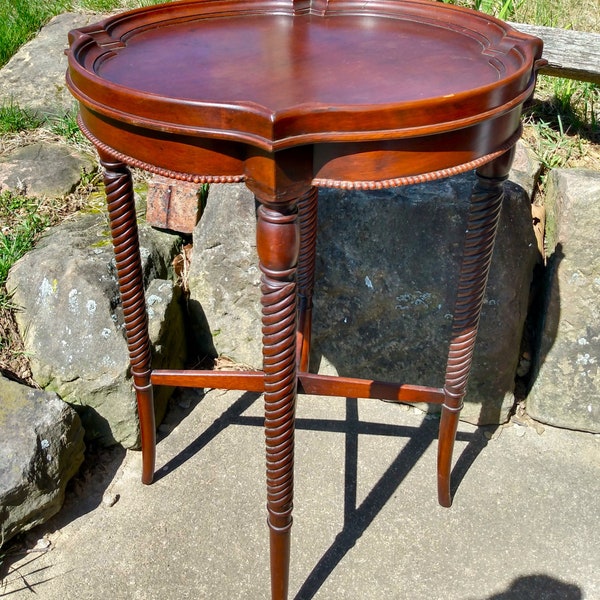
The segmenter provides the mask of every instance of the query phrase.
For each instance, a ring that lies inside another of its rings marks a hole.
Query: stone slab
[[[574,169],[555,169],[550,173],[546,198],[547,219],[546,240],[549,257],[547,273],[546,302],[542,309],[540,331],[541,338],[537,360],[537,372],[527,399],[527,410],[534,419],[557,426],[600,433],[600,253],[598,247],[598,233],[600,221],[600,172]]]
[[[40,142],[22,147],[7,156],[0,158],[0,189],[8,189],[18,193],[34,196],[61,197],[66,195],[73,191],[80,182],[83,174],[92,172],[96,167],[95,161],[90,157],[79,154],[65,144]]]
[[[68,47],[67,33],[72,29],[84,26],[98,20],[99,15],[76,13],[64,13],[53,18],[34,39],[22,46],[0,71],[0,102],[14,102],[20,107],[29,109],[42,116],[61,116],[73,109],[76,103],[66,86],[65,75],[67,68],[67,58],[63,51]]]

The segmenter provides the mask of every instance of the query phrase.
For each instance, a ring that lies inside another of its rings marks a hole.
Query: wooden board
[[[548,64],[540,69],[540,73],[600,84],[600,33],[593,33],[576,31],[517,23],[510,24],[520,31],[541,38],[544,43],[543,58],[548,59]]]

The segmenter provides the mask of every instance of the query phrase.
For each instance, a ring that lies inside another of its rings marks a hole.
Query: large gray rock
[[[0,71],[0,102],[12,101],[23,108],[28,108],[41,115],[62,115],[71,110],[75,103],[65,84],[65,75],[67,68],[67,59],[63,51],[68,46],[67,35],[71,29],[84,26],[98,19],[98,15],[71,13],[66,13],[53,18],[40,32],[35,38],[23,46],[19,50]]]
[[[442,386],[451,322],[459,257],[461,250],[473,173],[424,185],[373,192],[326,190],[319,191],[319,219],[314,320],[312,368],[319,372],[437,386]],[[195,232],[194,251],[189,281],[192,303],[208,320],[212,339],[204,337],[204,352],[223,354],[237,362],[261,366],[259,276],[256,266],[254,200],[245,188],[211,186],[206,211]],[[514,382],[534,265],[539,257],[532,226],[529,197],[520,186],[508,184],[466,405],[461,418],[481,424],[504,422],[514,403]]]
[[[83,460],[84,444],[81,422],[75,411],[59,399],[56,394],[33,389],[0,376],[0,429],[2,436],[0,447],[0,546],[13,536],[44,522],[58,512],[63,502],[67,482],[77,471]]]
[[[15,264],[9,273],[7,288],[14,291],[14,303],[21,308],[15,315],[30,361],[34,380],[44,388],[57,392],[62,399],[78,407],[88,437],[106,445],[119,443],[127,447],[135,447],[140,443],[135,401],[129,371],[129,362],[115,269],[114,256],[104,213],[77,216],[49,231],[35,248]],[[185,356],[185,338],[179,301],[170,282],[164,281],[179,241],[176,236],[158,232],[143,223],[140,227],[140,240],[146,285],[151,284],[148,295],[151,333],[156,351],[156,366],[160,366],[164,357],[169,355],[171,368],[181,367]],[[166,408],[169,390],[158,387],[156,402],[157,421],[161,420]]]
[[[458,271],[470,191],[474,177],[466,175],[423,186],[413,186],[394,192],[354,192],[328,191],[321,194],[316,293],[313,333],[313,365],[325,372],[335,372],[341,375],[397,381],[439,387],[443,385]],[[518,188],[507,184],[506,193],[484,306],[466,402],[461,418],[473,423],[486,424],[504,422],[514,403],[514,382],[534,265],[537,259],[537,249],[531,223],[529,198]]]
[[[155,368],[162,366],[174,369],[184,368],[187,360],[187,343],[186,326],[182,304],[182,297],[181,288],[174,285],[171,280],[159,279],[153,279],[145,290],[148,319],[149,334],[152,345],[152,363]],[[161,408],[159,414],[161,420],[169,397],[172,390],[161,386],[154,388],[155,403]]]
[[[11,154],[0,159],[0,189],[7,189],[33,196],[59,197],[68,194],[74,190],[81,181],[82,174],[92,172],[96,167],[95,161],[88,157],[78,153],[64,144],[40,142],[19,148]]]
[[[207,204],[201,220],[194,232],[194,242],[188,281],[190,296],[188,302],[192,326],[200,352],[200,357],[215,355],[215,350],[239,363],[260,367],[262,363],[260,344],[261,335],[260,282],[256,251],[255,201],[250,191],[242,184],[229,185],[211,185]]]
[[[533,418],[557,426],[600,433],[600,379],[599,374],[600,352],[600,257],[598,242],[598,229],[600,221],[600,173],[592,171],[555,169],[550,174],[546,199],[547,217],[546,241],[549,255],[547,300],[542,327],[537,374],[527,399],[527,410]]]

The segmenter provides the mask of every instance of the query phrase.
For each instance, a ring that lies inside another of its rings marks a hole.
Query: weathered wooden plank
[[[543,57],[548,61],[548,65],[542,68],[539,72],[549,75],[562,77],[600,84],[600,33],[594,33],[569,30],[518,23],[510,23],[518,30],[541,38],[544,43]]]

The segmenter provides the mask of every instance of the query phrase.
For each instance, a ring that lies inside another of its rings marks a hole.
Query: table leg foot
[[[142,452],[142,481],[146,484],[151,483],[154,475],[156,435],[152,386],[150,382],[151,356],[143,282],[143,277],[139,246],[133,187],[130,171],[124,164],[100,152],[101,163],[104,169],[104,180],[111,232],[115,254],[118,280],[121,296],[133,383],[136,394],[140,424]]]
[[[493,251],[498,222],[504,193],[503,186],[512,162],[513,149],[477,171],[477,180],[472,193],[452,326],[451,340],[447,362],[438,446],[438,501],[443,506],[448,507],[452,504],[450,478],[453,450],[457,427],[472,363],[472,358]]]
[[[289,571],[291,540],[290,530],[279,531],[275,530],[271,526],[269,531],[270,539],[270,559],[271,581],[271,596],[272,600],[286,600],[288,596],[289,578]]]

